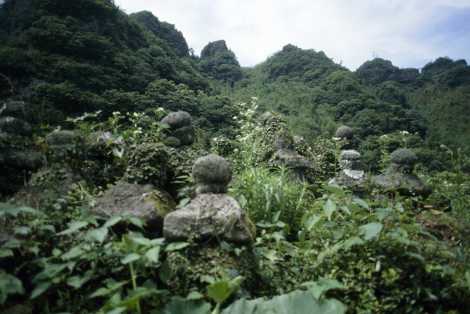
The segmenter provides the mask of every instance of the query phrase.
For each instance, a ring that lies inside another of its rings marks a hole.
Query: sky
[[[290,43],[302,48],[323,51],[336,62],[340,63],[354,70],[364,62],[376,57],[392,60],[395,65],[402,67],[421,67],[440,56],[470,60],[470,0],[275,0],[114,0],[127,14],[143,10],[150,11],[161,20],[174,24],[184,35],[190,47],[198,54],[208,42],[221,39],[225,39],[230,49],[235,52],[240,63],[244,66],[252,66],[261,62]]]

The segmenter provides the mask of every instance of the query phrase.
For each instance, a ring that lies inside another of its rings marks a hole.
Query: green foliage
[[[317,82],[332,72],[342,68],[337,65],[322,52],[316,52],[313,50],[304,50],[292,45],[286,45],[282,50],[282,51],[269,58],[262,67],[269,80],[285,79],[301,79],[308,83]]]
[[[288,294],[275,297],[269,300],[260,299],[250,300],[242,299],[235,302],[229,307],[224,310],[221,314],[237,314],[248,313],[252,314],[271,313],[277,313],[281,314],[294,313],[304,314],[311,313],[318,313],[339,314],[346,313],[346,307],[339,301],[332,299],[327,299],[319,300],[312,296],[311,291],[295,291]]]
[[[185,38],[170,24],[162,22],[146,11],[128,17],[109,0],[57,1],[6,1],[0,8],[0,95],[25,102],[21,113],[32,126],[34,137],[27,140],[1,134],[2,161],[12,149],[39,148],[47,155],[47,166],[36,173],[12,200],[33,205],[39,209],[0,203],[0,305],[8,311],[18,304],[27,304],[34,313],[107,313],[262,313],[267,312],[294,313],[464,313],[470,306],[469,178],[467,158],[468,116],[465,111],[470,81],[466,62],[441,58],[425,66],[421,74],[415,69],[400,69],[384,59],[371,60],[352,73],[323,54],[289,45],[254,69],[242,69],[224,41],[213,42],[203,49],[200,59],[190,54]],[[257,226],[257,238],[249,247],[217,241],[205,243],[165,242],[158,226],[152,229],[134,216],[114,216],[105,221],[88,213],[98,194],[120,178],[143,183],[152,183],[180,198],[183,205],[192,194],[190,172],[193,161],[209,149],[227,157],[234,166],[234,178],[230,191]],[[354,128],[354,143],[361,152],[368,170],[376,172],[388,166],[397,148],[408,148],[417,153],[417,169],[434,190],[428,199],[378,196],[367,189],[359,196],[325,183],[337,173],[340,143],[330,140],[335,129],[344,123]],[[185,110],[191,114],[198,139],[191,147],[174,149],[162,144],[164,127],[159,121],[168,111]],[[294,180],[289,170],[269,168],[269,162],[280,141],[314,163],[314,185]],[[58,144],[41,136],[58,125],[73,130],[77,140]],[[23,172],[18,177],[18,186],[24,186]],[[2,186],[13,182],[2,177]]]
[[[3,6],[2,11],[5,16],[6,33],[0,49],[0,73],[10,79],[15,91],[27,88],[35,93],[23,92],[19,96],[33,103],[35,113],[52,109],[56,113],[51,116],[44,112],[41,116],[40,122],[59,123],[65,120],[63,114],[80,114],[87,111],[101,110],[108,115],[114,110],[131,110],[138,95],[133,95],[132,101],[125,105],[121,102],[109,104],[108,92],[118,93],[143,92],[149,83],[158,79],[165,79],[177,83],[184,83],[193,90],[207,89],[208,84],[197,69],[195,62],[187,57],[187,46],[186,53],[180,54],[182,41],[185,45],[184,37],[169,24],[161,23],[151,15],[148,19],[155,19],[160,27],[161,32],[149,32],[135,24],[134,19],[127,16],[116,7],[112,1],[84,0],[76,1],[76,5],[65,6],[59,1],[42,1],[37,4],[33,1],[18,2],[9,0]],[[122,108],[108,108],[118,105]]]
[[[293,235],[299,230],[301,217],[302,217],[304,208],[312,201],[312,196],[308,190],[308,186],[299,184],[290,180],[287,170],[282,170],[275,172],[259,167],[254,168],[249,168],[242,172],[237,177],[230,192],[239,200],[251,219],[256,223],[263,223],[274,224],[283,223],[289,233]]]

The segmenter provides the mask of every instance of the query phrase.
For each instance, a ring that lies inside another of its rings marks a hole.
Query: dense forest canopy
[[[242,67],[229,43],[222,39],[209,42],[197,56],[180,30],[147,10],[127,15],[111,0],[0,0],[0,313],[182,313],[195,314],[282,313],[467,313],[470,303],[470,68],[466,61],[440,57],[419,69],[398,67],[382,57],[369,60],[353,71],[335,62],[322,51],[287,45],[255,67]]]

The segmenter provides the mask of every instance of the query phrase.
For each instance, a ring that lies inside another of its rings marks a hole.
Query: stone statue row
[[[163,190],[157,190],[162,187],[148,182],[135,182],[124,177],[97,199],[93,211],[98,214],[117,214],[128,210],[137,216],[151,220],[159,219],[164,237],[170,241],[193,239],[198,241],[215,238],[238,243],[245,243],[253,241],[255,236],[255,228],[237,201],[227,194],[227,188],[232,178],[232,170],[229,162],[220,156],[210,154],[196,160],[192,168],[192,176],[196,185],[195,196],[183,207],[173,211],[171,196]],[[355,149],[354,134],[353,130],[345,125],[337,130],[335,137],[341,144],[342,149],[339,155],[339,170],[335,177],[330,180],[328,184],[346,187],[356,193],[364,193],[371,185],[383,191],[411,195],[427,195],[430,191],[425,185],[412,171],[417,159],[416,155],[408,149],[398,149],[391,154],[391,164],[383,174],[369,177],[361,167],[361,154]],[[264,114],[261,120],[266,137],[266,149],[269,153],[262,156],[262,160],[273,166],[283,166],[289,169],[297,180],[311,180],[313,162],[296,151],[296,139],[287,130],[285,123],[279,120],[277,116]],[[163,126],[164,143],[169,146],[176,147],[191,145],[195,140],[195,131],[190,114],[181,110],[169,114],[161,120]],[[53,132],[46,137],[47,144],[54,150],[63,151],[63,146],[73,145],[75,132],[62,130]],[[6,133],[15,123],[15,130],[22,121],[12,117],[0,118],[0,130]],[[24,135],[31,134],[29,128]]]
[[[361,155],[357,150],[354,150],[354,134],[352,128],[345,126],[341,126],[335,134],[334,140],[340,141],[342,149],[339,156],[339,162],[340,170],[334,178],[329,181],[329,185],[336,185],[346,187],[357,193],[362,193],[369,187],[376,188],[384,192],[393,193],[397,193],[408,196],[427,196],[431,191],[413,172],[417,157],[414,152],[409,149],[403,148],[398,149],[392,152],[390,156],[390,164],[383,174],[368,178],[362,168]]]

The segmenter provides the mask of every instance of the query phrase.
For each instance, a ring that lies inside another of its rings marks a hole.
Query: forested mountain
[[[136,95],[128,93],[144,93],[149,84],[156,80],[168,80],[176,84],[181,83],[194,90],[206,90],[208,86],[207,80],[200,74],[193,60],[189,58],[185,41],[181,34],[168,24],[162,23],[145,12],[130,18],[122,12],[110,1],[81,1],[70,3],[62,1],[43,1],[22,0],[18,1],[7,1],[2,7],[0,13],[0,26],[1,30],[0,71],[5,77],[1,81],[1,94],[5,97],[22,98],[30,103],[35,116],[44,123],[56,123],[63,119],[63,114],[76,114],[88,111],[102,110],[109,113],[118,110],[143,110],[134,99]],[[13,84],[13,91],[8,80]]]
[[[210,41],[197,56],[177,27],[145,11],[127,15],[110,0],[0,0],[0,314],[21,313],[137,313],[232,314],[467,313],[470,305],[470,69],[465,60],[439,58],[420,69],[401,69],[388,60],[375,58],[352,71],[330,59],[324,52],[287,45],[255,67],[243,68],[226,40]]]
[[[283,113],[296,133],[310,139],[323,135],[331,134],[338,124],[345,124],[355,128],[363,140],[362,144],[364,149],[377,147],[380,135],[401,131],[405,131],[417,135],[428,147],[437,148],[442,144],[447,145],[455,149],[460,148],[468,151],[470,147],[468,142],[470,117],[463,113],[468,111],[470,104],[467,100],[469,88],[469,68],[464,60],[454,61],[447,58],[441,58],[423,67],[422,71],[410,68],[401,69],[393,65],[391,61],[385,60],[379,58],[366,62],[355,71],[351,71],[335,63],[322,52],[302,49],[288,45],[261,64],[251,69],[245,69],[246,79],[240,82],[234,90],[227,91],[236,101],[248,101],[249,97],[255,96],[259,98],[259,104],[262,110],[273,110]],[[370,161],[379,156],[370,156]]]

